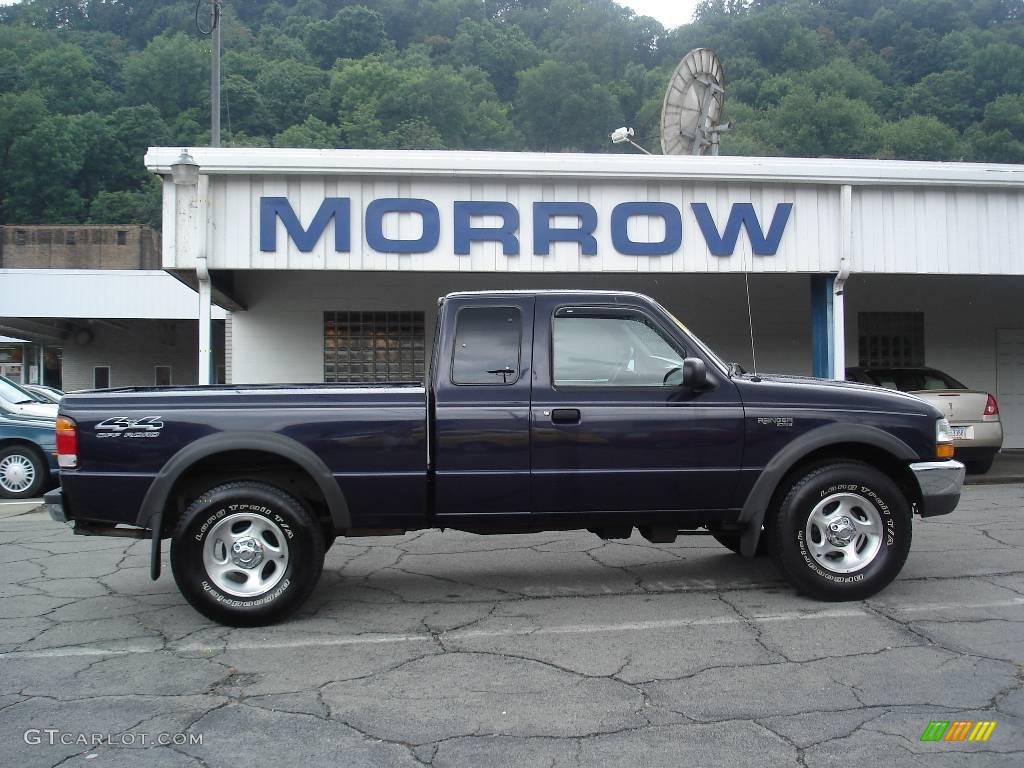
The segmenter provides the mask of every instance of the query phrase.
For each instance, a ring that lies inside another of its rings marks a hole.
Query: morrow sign
[[[363,230],[367,245],[376,252],[407,254],[432,252],[439,243],[442,222],[438,207],[430,200],[419,198],[380,198],[367,203],[363,216]],[[279,220],[299,251],[312,252],[333,220],[334,250],[340,253],[351,252],[351,197],[325,197],[308,226],[303,226],[287,197],[260,197],[259,224],[260,251],[273,252],[278,249],[277,224]],[[613,248],[621,254],[636,256],[659,256],[675,254],[682,247],[683,211],[671,202],[621,202],[612,209],[609,223]],[[733,255],[742,229],[746,231],[754,255],[775,256],[792,212],[793,203],[777,203],[766,234],[751,202],[734,203],[722,228],[707,204],[694,202],[688,206],[711,255],[725,257]],[[455,254],[467,255],[473,242],[500,242],[504,256],[521,254],[520,213],[516,206],[506,201],[455,201],[451,223]],[[583,256],[597,256],[598,210],[587,202],[533,202],[532,254],[547,256],[554,242],[576,242]],[[423,230],[416,239],[397,239],[385,235],[385,217],[392,214],[413,214],[420,218]],[[665,233],[660,241],[632,240],[627,223],[636,216],[661,219]],[[556,226],[556,219],[576,218],[576,226]],[[481,221],[485,216],[491,220],[486,227]]]

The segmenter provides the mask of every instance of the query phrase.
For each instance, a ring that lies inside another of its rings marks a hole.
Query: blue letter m
[[[303,228],[286,197],[262,197],[260,203],[260,250],[266,252],[277,251],[277,219],[280,218],[288,235],[301,252],[311,252],[316,245],[330,220],[334,218],[334,247],[336,252],[346,252],[350,250],[350,198],[325,198],[309,226],[308,230]]]
[[[711,253],[716,256],[731,256],[735,249],[741,226],[746,229],[754,255],[770,256],[776,254],[793,206],[793,203],[781,203],[777,205],[767,236],[765,236],[752,203],[737,203],[732,206],[724,232],[720,235],[716,224],[707,203],[692,203],[691,206],[700,229]]]

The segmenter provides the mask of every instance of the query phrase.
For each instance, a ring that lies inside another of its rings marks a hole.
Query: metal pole
[[[212,14],[213,19],[211,73],[211,147],[220,147],[221,143],[220,135],[221,107],[220,59],[221,55],[221,0],[213,0]]]

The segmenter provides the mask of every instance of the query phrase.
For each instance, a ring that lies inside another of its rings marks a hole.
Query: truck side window
[[[676,348],[649,320],[639,313],[619,314],[605,317],[585,312],[577,315],[560,312],[553,318],[553,384],[558,387],[634,387],[673,386],[678,384],[685,354]]]
[[[463,385],[513,385],[519,378],[522,322],[520,309],[513,307],[468,307],[460,310],[457,317],[451,378],[453,383]]]

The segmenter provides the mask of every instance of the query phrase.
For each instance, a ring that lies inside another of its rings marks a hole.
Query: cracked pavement
[[[654,545],[638,537],[606,543],[585,532],[490,537],[429,531],[399,537],[338,540],[328,554],[321,583],[307,605],[287,623],[260,629],[229,629],[206,621],[181,599],[166,567],[160,582],[148,579],[148,541],[80,537],[38,512],[0,518],[0,737],[5,763],[20,766],[233,766],[254,753],[264,765],[418,766],[824,766],[866,763],[894,766],[1020,766],[1024,757],[1024,485],[969,486],[954,515],[915,523],[912,553],[900,578],[867,602],[825,604],[800,597],[781,581],[768,559],[741,560],[708,537],[682,537],[673,545]],[[999,723],[986,743],[921,743],[920,735],[930,720],[995,720]],[[25,743],[27,728],[102,735],[100,744]],[[153,745],[160,733],[201,734],[203,743]]]

